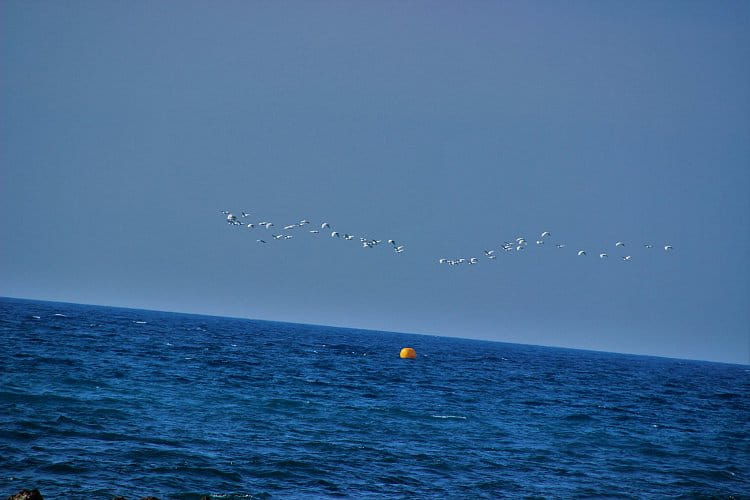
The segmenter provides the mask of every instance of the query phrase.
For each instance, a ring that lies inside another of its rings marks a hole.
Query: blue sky
[[[746,2],[319,2],[4,2],[0,6],[0,201],[0,295],[356,327],[733,362],[750,363],[750,64],[750,5]],[[403,255],[313,236],[260,246],[252,231],[227,226],[218,211],[248,211],[279,226],[303,219],[329,222],[340,231],[403,242]],[[436,264],[439,257],[469,257],[521,235],[532,241],[545,229],[567,248],[544,247],[453,268]],[[640,247],[645,242],[676,247],[670,255]],[[634,260],[621,262],[617,241],[625,241]],[[590,251],[585,259],[574,255],[579,247]]]

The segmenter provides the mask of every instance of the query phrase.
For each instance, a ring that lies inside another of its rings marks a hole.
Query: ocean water
[[[50,499],[158,496],[163,499],[197,499],[206,493],[221,498],[398,498],[611,497],[634,498],[697,497],[750,497],[750,367],[743,366],[337,328],[0,298],[0,497],[34,486]],[[399,359],[398,352],[405,345],[417,349],[416,360]]]

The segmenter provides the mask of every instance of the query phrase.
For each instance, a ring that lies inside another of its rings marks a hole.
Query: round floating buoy
[[[400,358],[407,358],[412,359],[416,358],[416,352],[413,348],[407,347],[401,349],[400,354]]]

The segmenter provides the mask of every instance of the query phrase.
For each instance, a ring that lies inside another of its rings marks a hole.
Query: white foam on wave
[[[138,324],[147,324],[147,322],[145,321],[133,321],[133,323]]]
[[[431,415],[432,418],[451,419],[464,419],[464,420],[468,417],[463,416],[451,415]]]
[[[67,315],[60,313],[56,313],[52,316],[59,317],[67,317]]]
[[[33,315],[32,318],[35,319],[41,319],[41,317],[36,315]]]

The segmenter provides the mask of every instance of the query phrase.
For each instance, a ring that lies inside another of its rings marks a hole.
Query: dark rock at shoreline
[[[14,495],[9,496],[7,500],[43,500],[42,496],[38,489],[30,490],[24,489],[18,493]]]

